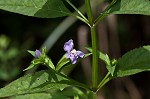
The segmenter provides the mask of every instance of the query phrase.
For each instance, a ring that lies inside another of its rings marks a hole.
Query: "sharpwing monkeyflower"
[[[35,57],[38,58],[41,54],[42,53],[38,50],[36,50],[35,53]]]
[[[78,58],[78,56],[82,58],[84,57],[84,53],[81,51],[80,51],[73,49],[74,45],[73,41],[71,38],[69,41],[64,44],[64,51],[66,51],[66,58],[68,59],[69,58],[70,59],[72,64],[75,64]]]

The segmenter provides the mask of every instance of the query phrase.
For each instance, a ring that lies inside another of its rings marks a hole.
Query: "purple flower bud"
[[[72,39],[70,40],[64,44],[64,49],[66,52],[66,58],[69,58],[71,60],[72,64],[75,64],[78,58],[79,57],[83,58],[84,57],[84,53],[81,51],[77,51],[74,49],[73,48],[74,44]]]
[[[41,54],[42,53],[38,50],[36,50],[35,53],[35,57],[38,58]]]

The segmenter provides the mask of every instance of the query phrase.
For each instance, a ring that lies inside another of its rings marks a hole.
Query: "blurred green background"
[[[64,43],[70,39],[73,39],[75,44],[75,48],[79,49],[85,52],[84,46],[91,46],[90,35],[89,30],[87,25],[86,25],[80,21],[76,21],[72,18],[63,17],[61,18],[49,19],[30,17],[1,10],[0,11],[0,88],[6,85],[12,81],[28,73],[34,72],[34,70],[29,72],[23,71],[30,63],[33,57],[27,53],[27,50],[31,50],[40,49],[42,45],[45,45],[45,40],[51,40],[46,43],[46,47],[48,47],[48,54],[52,60],[55,65],[58,61],[64,53],[63,48]],[[112,59],[114,58],[118,59],[122,55],[131,50],[138,47],[150,44],[150,16],[134,15],[111,15],[103,20],[102,22],[98,24],[97,28],[97,32],[98,46],[101,51],[108,54]],[[99,95],[99,99],[150,99],[150,72],[144,72],[131,76],[112,80],[100,91]],[[77,64],[72,71],[67,70],[66,72],[69,72],[69,76],[81,82],[89,84],[91,80],[90,75],[90,63],[89,59],[84,59],[81,63]],[[100,80],[106,72],[105,65],[100,60]],[[97,7],[94,11],[93,15],[97,16],[97,12],[99,12],[100,7]],[[36,71],[46,69],[44,66],[39,66]],[[75,1],[75,5],[80,5],[83,3]],[[57,29],[61,22],[63,22],[65,22]]]

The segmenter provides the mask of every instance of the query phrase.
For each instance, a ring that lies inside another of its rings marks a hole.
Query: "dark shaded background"
[[[57,26],[65,17],[62,18],[50,19],[35,18],[0,10],[0,87],[2,87],[14,80],[24,75],[27,72],[22,72],[30,63],[33,57],[29,54],[27,52],[28,49],[32,50],[39,49],[43,43],[48,37],[52,30],[54,30]],[[103,52],[107,53],[112,58],[118,58],[122,55],[131,50],[138,47],[150,44],[150,17],[141,15],[114,15],[116,16],[111,16],[104,19],[97,27],[97,33],[98,43],[99,49]],[[116,79],[109,82],[106,87],[103,88],[99,95],[99,99],[103,99],[105,96],[105,99],[150,99],[150,72],[143,72],[132,76]],[[72,26],[59,38],[48,54],[54,63],[55,65],[64,53],[63,48],[64,43],[70,39],[73,39],[75,43],[75,48],[83,49],[77,46],[84,41],[78,38],[82,36],[78,33],[84,31],[88,33],[84,35],[86,35],[87,43],[81,46],[86,46],[91,44],[90,41],[90,34],[88,28],[84,23],[78,21]],[[78,64],[70,74],[70,78],[71,77],[81,82],[87,83],[88,81],[86,77],[87,73],[81,65],[82,64]],[[100,62],[101,66],[102,65],[100,74],[103,75],[106,73],[106,69],[104,68],[104,64]],[[41,65],[37,70],[47,69]]]

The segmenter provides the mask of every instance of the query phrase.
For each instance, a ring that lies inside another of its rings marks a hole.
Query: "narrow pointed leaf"
[[[35,52],[33,51],[27,50],[28,52],[29,53],[33,56],[35,57]]]
[[[146,71],[150,71],[150,46],[143,46],[143,47],[135,49],[127,53],[120,58],[117,63],[115,73],[115,77],[120,77],[132,75],[140,72]]]
[[[150,0],[117,0],[117,2],[109,9],[107,13],[110,14],[137,14],[150,15]]]
[[[25,71],[31,69],[36,66],[34,64],[30,64],[27,68],[22,71]]]
[[[0,9],[8,11],[17,13],[30,16],[45,18],[52,18],[65,16],[70,14],[71,13],[65,6],[61,0],[0,0]]]
[[[33,68],[34,67],[39,65],[42,64],[41,59],[37,58],[39,59],[36,59],[32,60],[31,64],[25,69],[23,70],[25,71]]]
[[[63,55],[62,57],[58,62],[56,66],[56,71],[58,71],[66,64],[70,62],[70,60],[68,59],[66,59],[66,55]]]

